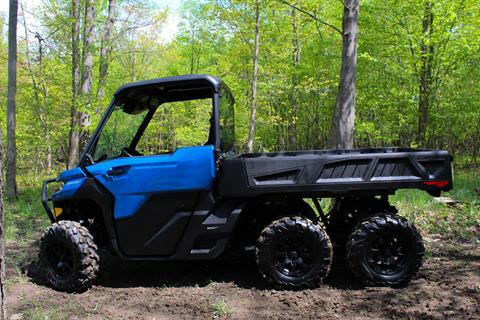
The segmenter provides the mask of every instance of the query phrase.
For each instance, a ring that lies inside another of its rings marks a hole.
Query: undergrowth
[[[449,197],[460,202],[458,204],[452,205],[437,202],[428,193],[418,190],[400,190],[395,195],[390,197],[390,202],[397,207],[400,213],[405,216],[426,234],[437,235],[446,238],[453,238],[457,240],[470,241],[478,242],[480,233],[480,170],[463,171],[455,173],[454,188],[450,192],[442,194],[442,197]]]
[[[390,197],[390,202],[398,208],[400,213],[410,219],[423,233],[432,234],[468,241],[479,242],[480,226],[480,169],[456,172],[453,191],[441,194],[459,201],[458,205],[452,206],[436,202],[433,197],[423,191],[417,190],[400,190],[394,195]],[[40,198],[42,181],[48,177],[32,177],[25,175],[18,177],[19,195],[16,201],[6,202],[6,240],[18,243],[27,242],[37,239],[42,231],[49,225],[49,220],[41,203]],[[326,198],[321,204],[328,206],[330,201]]]

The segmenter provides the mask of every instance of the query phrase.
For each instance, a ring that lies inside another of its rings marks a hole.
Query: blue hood
[[[76,168],[64,171],[56,178],[57,182],[64,182],[64,185],[62,189],[58,191],[53,194],[52,199],[54,201],[68,200],[70,198],[75,195],[75,194],[80,188],[84,183],[87,178],[86,174],[79,168]]]
[[[57,181],[61,182],[59,181],[65,182],[73,180],[82,178],[86,178],[86,176],[84,172],[79,168],[77,168],[79,167],[64,171],[57,177]]]

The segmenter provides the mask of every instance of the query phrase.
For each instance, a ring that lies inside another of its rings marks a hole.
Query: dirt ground
[[[70,294],[58,292],[46,286],[41,274],[36,267],[35,257],[35,244],[26,247],[8,245],[8,257],[14,261],[24,259],[24,265],[17,269],[11,265],[7,270],[7,294],[8,314],[11,319],[225,319],[444,319],[480,319],[480,249],[478,245],[448,242],[444,240],[427,239],[427,256],[418,278],[403,288],[362,287],[344,267],[336,266],[320,288],[314,290],[294,291],[279,291],[270,289],[259,276],[252,262],[218,261],[207,263],[127,263],[110,258],[101,271],[99,279],[91,289],[81,294]]]

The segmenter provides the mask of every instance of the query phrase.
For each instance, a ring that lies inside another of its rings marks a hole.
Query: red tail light
[[[449,181],[444,180],[441,180],[437,181],[428,181],[422,182],[426,185],[440,187],[440,188],[445,186],[449,184]]]

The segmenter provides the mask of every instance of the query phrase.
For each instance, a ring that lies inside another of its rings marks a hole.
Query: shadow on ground
[[[19,283],[11,290],[23,299],[16,299],[12,296],[11,308],[18,313],[32,307],[30,300],[51,311],[63,307],[69,303],[75,308],[68,312],[76,315],[85,312],[102,319],[130,318],[135,319],[150,319],[162,313],[173,319],[196,318],[212,318],[218,308],[222,306],[218,301],[227,303],[234,309],[232,319],[258,318],[267,319],[316,319],[320,316],[327,319],[477,319],[480,312],[480,251],[477,245],[446,242],[428,243],[428,254],[418,278],[402,288],[362,287],[341,261],[337,261],[322,286],[314,290],[286,291],[273,290],[260,276],[252,258],[222,259],[209,262],[125,262],[112,255],[102,255],[103,261],[100,274],[93,288],[82,294],[71,295],[47,289],[46,281],[37,261],[31,258],[24,264],[22,269],[31,281]],[[21,255],[27,248],[18,248],[16,255]],[[95,309],[87,308],[90,305],[100,305]]]
[[[102,263],[99,275],[95,283],[96,285],[111,288],[156,287],[204,287],[213,282],[233,283],[240,288],[265,290],[273,288],[260,276],[252,256],[233,259],[225,258],[212,261],[172,261],[149,262],[125,261],[109,253],[104,252],[101,256]],[[343,261],[333,263],[329,276],[324,280],[324,284],[336,289],[349,289],[356,290],[364,288],[344,265]],[[44,273],[37,259],[33,259],[21,269],[33,283],[44,286],[48,286]]]

